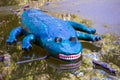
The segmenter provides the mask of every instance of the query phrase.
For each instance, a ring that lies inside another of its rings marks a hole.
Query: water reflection
[[[42,74],[46,74],[46,77],[48,74],[49,78],[49,79],[53,79],[55,80],[60,78],[60,80],[65,72],[67,72],[65,73],[72,72],[78,70],[80,65],[81,65],[81,61],[79,61],[72,63],[67,63],[62,61],[62,62],[58,60],[52,58],[50,59],[49,59],[45,61],[46,60],[33,62],[32,63],[28,63],[20,65],[15,69],[13,69],[15,70],[11,72],[13,73],[17,73],[12,75],[12,79],[19,79],[28,78],[29,76],[33,77],[34,75],[34,77],[44,75]]]
[[[65,71],[69,72],[75,70],[76,70],[81,66],[82,62],[82,60],[80,59],[76,61],[72,62],[67,62],[56,59],[52,58],[48,60],[46,60],[49,66],[52,67],[52,68],[57,70],[57,72],[62,73],[60,72]]]

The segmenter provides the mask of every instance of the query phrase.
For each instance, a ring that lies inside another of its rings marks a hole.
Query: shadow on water
[[[64,74],[66,73],[70,73],[70,72],[72,73],[79,69],[79,68],[81,64],[81,60],[79,60],[73,63],[69,63],[62,61],[59,60],[54,58],[49,58],[48,60],[47,58],[45,62],[45,60],[41,61],[38,61],[30,63],[20,65],[15,69],[14,70],[12,73],[17,73],[10,76],[12,76],[12,79],[27,79],[30,75],[32,78],[33,79],[38,80],[37,77],[42,80],[50,79],[59,80],[63,77],[65,76],[66,77],[68,76]]]
[[[7,54],[9,54],[11,57],[11,62],[9,67],[4,65],[1,61],[0,64],[0,78],[4,77],[3,78],[3,80],[47,80],[52,80],[50,79],[57,80],[94,80],[109,79],[118,80],[116,79],[120,78],[120,64],[119,66],[120,58],[120,50],[119,52],[120,44],[120,37],[116,36],[112,34],[105,34],[100,36],[103,36],[103,40],[99,42],[93,42],[95,43],[81,41],[83,45],[83,53],[82,62],[81,59],[75,62],[69,63],[53,58],[50,58],[45,60],[32,62],[19,65],[16,64],[17,61],[32,59],[43,56],[48,55],[47,51],[35,45],[34,45],[33,49],[27,52],[22,51],[21,48],[21,42],[23,37],[20,38],[17,44],[12,45],[8,45],[6,44],[6,40],[8,36],[10,31],[14,28],[20,25],[20,17],[12,13],[9,14],[5,12],[1,12],[4,14],[0,14],[0,55]],[[100,69],[93,69],[92,59],[98,60],[105,61],[117,71],[117,76],[113,76],[109,74],[105,71]],[[91,28],[93,23],[89,20],[85,19],[82,19],[76,15],[72,14],[66,14],[47,12],[46,10],[47,13],[65,20],[73,20],[87,25]]]

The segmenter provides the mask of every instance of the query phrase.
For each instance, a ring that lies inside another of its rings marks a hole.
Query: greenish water
[[[101,41],[97,42],[92,42],[94,43],[89,42],[81,41],[83,45],[83,56],[78,61],[69,63],[51,57],[45,60],[39,61],[35,61],[30,63],[20,64],[22,65],[15,64],[19,61],[20,61],[37,58],[40,57],[47,55],[47,51],[46,51],[38,46],[34,45],[33,49],[29,51],[26,52],[26,51],[21,50],[21,42],[23,37],[19,38],[17,44],[11,45],[7,45],[6,43],[6,39],[7,39],[9,34],[12,29],[20,25],[20,16],[8,11],[9,10],[8,7],[7,7],[2,10],[0,10],[0,55],[5,55],[7,54],[11,56],[11,57],[10,61],[8,61],[0,62],[0,80],[116,80],[120,79],[120,63],[119,65],[120,59],[120,36],[115,35],[111,33],[106,33],[108,34],[100,35],[104,38]],[[73,20],[87,25],[91,27],[93,24],[90,20],[84,19],[81,18],[76,15],[68,13],[63,14],[61,13],[54,13],[45,11],[49,14],[53,15],[53,16],[61,18],[65,20]],[[113,68],[116,70],[116,76],[112,75],[108,71],[103,69],[104,68],[94,69],[93,68],[92,60],[98,60],[106,62]],[[7,10],[4,9],[8,8],[7,9]]]

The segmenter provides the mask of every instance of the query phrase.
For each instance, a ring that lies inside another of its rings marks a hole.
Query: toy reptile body
[[[32,47],[32,43],[36,43],[47,50],[51,55],[58,58],[63,60],[70,61],[78,59],[81,56],[82,52],[82,46],[80,41],[78,40],[96,41],[97,41],[101,39],[100,36],[96,36],[92,35],[97,31],[93,28],[90,28],[82,24],[72,21],[64,21],[64,20],[53,17],[37,9],[29,9],[25,11],[24,11],[22,15],[22,22],[21,26],[18,27],[12,30],[10,34],[9,39],[8,38],[7,43],[11,44],[17,41],[17,38],[22,35],[26,35],[25,36],[24,40],[23,38],[22,49],[27,50],[31,49]],[[86,33],[79,32],[81,31],[86,32]],[[79,31],[77,31],[78,29]]]

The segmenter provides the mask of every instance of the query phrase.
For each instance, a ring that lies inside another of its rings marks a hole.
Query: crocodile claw
[[[92,40],[93,41],[97,41],[101,40],[101,37],[99,36],[94,36]]]
[[[95,34],[96,33],[96,29],[92,28],[89,28],[88,33],[91,34]]]
[[[30,44],[25,44],[27,45],[23,45],[22,48],[23,50],[28,51],[31,49],[32,49],[32,45]]]
[[[17,39],[9,39],[5,42],[8,44],[16,43],[17,41]]]

